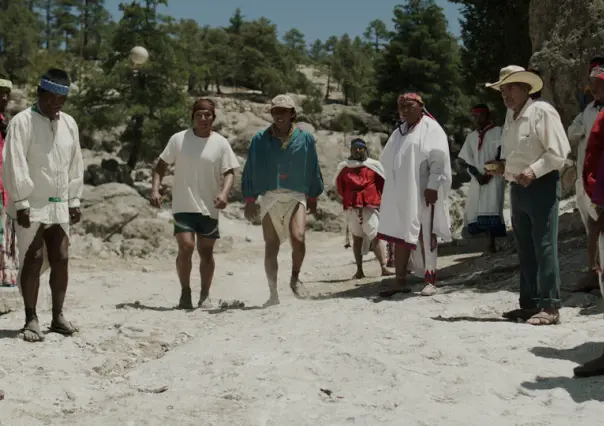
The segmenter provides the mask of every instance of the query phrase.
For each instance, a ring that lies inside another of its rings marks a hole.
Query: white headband
[[[0,87],[5,88],[9,88],[7,89],[12,90],[13,86],[12,82],[9,80],[4,79],[0,79]]]

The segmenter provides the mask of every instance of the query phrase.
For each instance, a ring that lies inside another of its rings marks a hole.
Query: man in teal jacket
[[[252,222],[260,212],[265,243],[265,268],[269,285],[270,296],[265,306],[275,305],[279,303],[277,287],[278,263],[278,255],[281,244],[289,238],[292,245],[292,269],[290,286],[295,295],[300,298],[307,297],[306,291],[299,279],[299,275],[305,255],[305,237],[307,213],[316,214],[317,198],[325,189],[319,165],[314,136],[295,126],[296,107],[292,97],[285,95],[278,95],[271,102],[271,114],[274,122],[270,127],[257,133],[252,139],[242,177],[242,192],[245,199],[245,217]]]

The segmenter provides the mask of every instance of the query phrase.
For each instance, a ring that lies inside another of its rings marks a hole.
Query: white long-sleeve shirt
[[[595,106],[595,102],[593,101],[588,104],[584,110],[577,115],[568,129],[568,137],[571,143],[576,143],[578,140],[577,155],[577,160],[576,164],[577,170],[577,182],[582,186],[582,172],[584,164],[587,143],[590,133],[599,111]]]
[[[570,145],[559,115],[555,108],[548,103],[541,101],[533,101],[529,99],[515,120],[513,116],[513,111],[508,110],[502,132],[502,158],[506,159],[505,174],[506,180],[515,181],[517,175],[521,174],[526,168],[530,167],[538,179],[551,171],[560,170],[564,167],[566,159],[570,152]]]
[[[69,224],[69,208],[79,207],[84,185],[83,180],[84,168],[79,139],[79,131],[75,120],[69,115],[61,112],[58,119],[52,121],[29,107],[15,116],[9,124],[3,155],[2,179],[9,198],[7,213],[11,218],[16,218],[16,210],[30,208],[30,221],[46,224]]]

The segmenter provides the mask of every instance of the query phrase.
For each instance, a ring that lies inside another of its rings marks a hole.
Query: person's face
[[[594,100],[601,102],[604,101],[604,80],[598,78],[592,77],[591,77],[589,81],[590,83],[590,90]]]
[[[60,112],[66,101],[67,96],[53,93],[49,92],[44,92],[39,95],[38,99],[38,103],[40,108],[43,113],[50,117],[54,117]]]
[[[512,83],[508,84],[501,85],[501,92],[503,101],[507,108],[512,110],[517,111],[523,107],[529,98],[529,87],[521,84]]]
[[[195,129],[202,131],[207,131],[211,129],[213,124],[214,118],[214,113],[210,110],[203,109],[203,110],[196,110],[193,116],[193,121]]]
[[[423,107],[420,103],[414,100],[405,100],[398,103],[399,116],[401,120],[412,124],[416,122],[420,119]]]
[[[366,160],[367,156],[367,151],[366,147],[358,146],[352,146],[350,150],[352,159],[359,161],[363,161]]]
[[[485,127],[488,123],[489,119],[489,114],[485,111],[477,111],[472,113],[472,120],[476,128],[481,129]]]
[[[271,114],[274,123],[278,126],[284,126],[289,125],[292,123],[295,116],[295,113],[293,109],[280,107],[276,107],[271,109]]]
[[[10,89],[2,87],[1,89],[0,87],[0,113],[4,113],[10,99],[10,93],[11,93]]]

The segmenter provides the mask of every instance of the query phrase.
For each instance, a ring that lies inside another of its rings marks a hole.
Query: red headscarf
[[[422,110],[423,114],[428,116],[436,121],[434,117],[429,113],[425,107],[425,104],[422,98],[419,94],[415,93],[407,93],[399,95],[397,102],[399,105],[407,101],[414,101],[418,103],[422,106]]]

